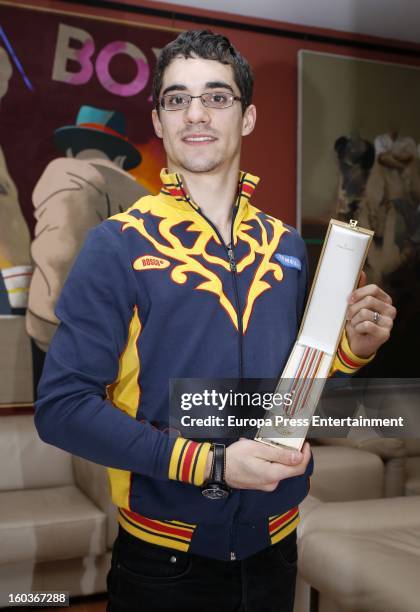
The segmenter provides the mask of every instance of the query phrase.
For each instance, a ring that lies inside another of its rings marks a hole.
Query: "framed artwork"
[[[328,221],[331,217],[346,221],[354,218],[363,227],[373,230],[375,234],[366,265],[367,281],[376,283],[390,293],[399,312],[391,338],[368,368],[363,369],[363,376],[390,377],[420,377],[420,368],[414,349],[420,339],[420,165],[419,153],[420,133],[420,68],[404,65],[302,50],[299,55],[298,192],[298,216],[302,234],[307,243],[312,271],[318,258]]]
[[[125,209],[143,195],[157,191],[160,185],[159,172],[164,163],[163,148],[153,132],[150,114],[152,109],[151,76],[160,49],[174,37],[174,30],[73,12],[66,12],[0,0],[0,414],[6,414],[6,410],[31,407],[46,351],[58,324],[54,308],[67,274],[89,230],[107,217]]]

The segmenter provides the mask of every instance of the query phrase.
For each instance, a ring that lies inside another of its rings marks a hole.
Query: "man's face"
[[[153,109],[152,117],[156,133],[163,141],[168,160],[168,165],[171,171],[210,172],[230,165],[235,159],[239,159],[242,136],[249,134],[253,129],[255,122],[255,106],[249,106],[243,115],[240,101],[235,101],[231,107],[219,109],[205,107],[199,98],[192,100],[189,108],[173,111],[168,111],[160,108],[159,114]],[[235,82],[232,67],[213,60],[178,57],[171,62],[164,72],[162,88],[159,96],[181,92],[196,96],[208,92],[225,92],[240,97],[240,92]]]

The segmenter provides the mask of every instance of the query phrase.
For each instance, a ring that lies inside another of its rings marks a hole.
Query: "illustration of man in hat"
[[[28,297],[28,287],[32,269],[30,262],[30,234],[19,204],[17,188],[9,173],[4,153],[0,143],[0,315],[21,314],[26,306]],[[0,106],[2,98],[6,95],[13,72],[13,67],[6,50],[0,46]]]
[[[80,108],[75,124],[57,129],[54,134],[54,144],[66,155],[50,162],[35,187],[32,196],[36,219],[35,234],[31,249],[34,266],[34,271],[30,286],[26,323],[27,331],[34,343],[35,363],[35,386],[42,366],[42,360],[59,323],[54,313],[55,305],[69,271],[80,249],[89,230],[108,217],[124,210],[135,201],[148,193],[144,187],[135,181],[127,171],[139,165],[141,161],[141,154],[126,136],[124,115],[117,111],[100,109],[85,105]]]

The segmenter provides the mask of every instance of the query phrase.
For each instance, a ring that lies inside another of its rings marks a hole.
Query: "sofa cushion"
[[[387,530],[382,533],[378,531],[363,535],[333,532],[311,533],[303,538],[303,545],[300,551],[300,570],[304,578],[322,594],[326,594],[338,604],[339,608],[356,612],[382,612],[386,611],[399,612],[419,612],[419,597],[420,527],[416,530]]]
[[[322,504],[309,513],[304,522],[299,543],[299,568],[304,579],[321,592],[337,603],[337,609],[355,612],[418,612],[419,606],[418,569],[420,561],[420,497],[407,497]]]
[[[414,438],[410,439],[406,439],[405,442],[406,449],[409,456],[420,456],[420,439]]]
[[[328,503],[320,504],[307,515],[304,522],[304,533],[330,531],[345,532],[352,535],[356,533],[361,535],[375,531],[384,531],[399,528],[419,530],[420,525],[420,496],[391,498]]]
[[[107,468],[102,465],[96,464],[80,457],[72,456],[73,467],[75,483],[80,490],[99,508],[107,515],[107,545],[110,550],[116,538],[118,531],[117,508],[113,503],[111,498],[109,480]]]
[[[384,463],[385,483],[385,488],[384,497],[399,497],[405,495],[406,469],[406,457],[396,457],[385,461]]]
[[[74,486],[65,486],[31,490],[0,492],[0,564],[11,563],[33,559],[39,562],[76,558],[88,555],[96,555],[104,553],[106,549],[106,515],[101,511],[82,493]]]
[[[0,370],[1,374],[0,395],[0,404],[9,405],[33,402],[33,386],[32,363],[31,341],[25,327],[25,317],[18,315],[0,316]]]
[[[384,470],[382,460],[376,455],[362,450],[341,446],[337,447],[329,446],[313,446],[312,451],[314,458],[314,470],[311,480],[311,495],[320,500],[329,502],[379,498],[383,496],[384,488]]]
[[[388,459],[398,457],[404,457],[407,453],[406,446],[404,440],[397,438],[390,438],[380,437],[370,430],[363,428],[359,428],[353,427],[351,436],[346,438],[319,438],[315,439],[322,445],[335,446],[342,446],[355,448],[376,454],[383,459]]]
[[[420,456],[416,457],[408,457],[406,460],[406,472],[405,495],[416,495],[420,496]]]
[[[0,471],[0,491],[5,491],[69,485],[73,484],[73,475],[71,455],[57,448],[43,442],[38,436],[32,415],[14,415],[1,417],[0,438],[0,463],[3,467]]]
[[[28,561],[0,565],[0,585],[7,585],[7,591],[0,591],[0,607],[6,607],[8,603],[8,593],[13,592],[17,593],[43,591],[68,591],[71,597],[96,593],[105,593],[107,589],[106,582],[107,574],[110,568],[111,552],[109,551],[104,555],[87,557],[40,563],[35,563]],[[70,607],[79,610],[104,610],[99,604],[90,604],[79,608],[74,601]],[[58,612],[64,608],[51,608],[46,609]],[[33,609],[34,608],[18,608],[18,611]]]

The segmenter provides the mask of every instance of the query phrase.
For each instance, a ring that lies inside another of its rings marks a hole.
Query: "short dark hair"
[[[243,113],[252,102],[253,86],[253,74],[248,62],[235,48],[225,36],[216,34],[209,30],[189,30],[181,33],[177,38],[166,45],[162,50],[158,58],[153,78],[152,92],[154,108],[159,108],[159,96],[162,86],[164,72],[172,60],[179,56],[187,58],[195,56],[205,59],[215,60],[232,66],[235,82],[240,91],[242,109]]]

